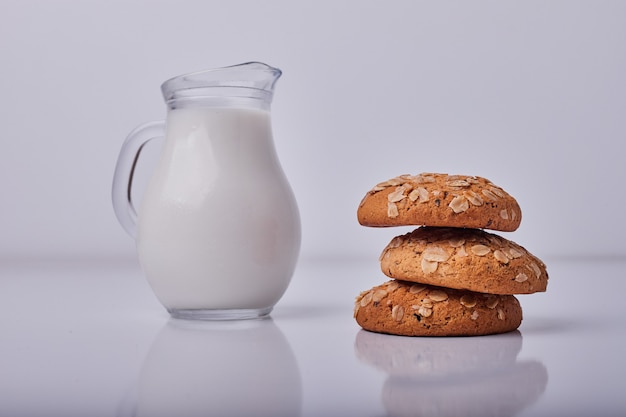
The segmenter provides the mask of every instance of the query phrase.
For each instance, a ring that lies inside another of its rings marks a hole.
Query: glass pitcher
[[[156,296],[173,317],[195,319],[240,319],[266,317],[285,292],[294,272],[300,246],[300,221],[296,201],[276,155],[271,127],[270,107],[276,82],[281,74],[280,70],[258,62],[252,62],[179,76],[164,82],[161,87],[167,107],[166,121],[146,124],[132,131],[123,144],[115,170],[112,193],[114,210],[121,225],[136,240],[139,262]],[[140,151],[148,141],[158,137],[165,138],[159,161],[145,191],[138,214],[131,198],[132,178]]]

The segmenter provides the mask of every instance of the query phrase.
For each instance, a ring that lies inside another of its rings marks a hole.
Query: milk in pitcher
[[[230,107],[198,106],[171,109],[168,113],[165,142],[159,163],[144,195],[137,222],[137,244],[139,260],[150,284],[162,304],[175,316],[202,315],[202,311],[259,310],[262,315],[268,313],[287,288],[295,267],[300,241],[300,226],[295,199],[275,153],[269,112],[263,109]]]

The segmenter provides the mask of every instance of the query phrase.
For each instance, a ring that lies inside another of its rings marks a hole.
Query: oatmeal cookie
[[[498,235],[477,229],[469,229],[434,227],[420,227],[411,232],[394,238],[383,251],[380,257],[381,271],[391,278],[476,292],[496,294],[528,294],[547,291],[548,273],[544,263],[521,246]]]
[[[522,319],[522,309],[517,299],[512,295],[481,294],[469,291],[463,291],[395,280],[391,280],[362,293],[355,299],[354,316],[357,322],[363,329],[379,333],[407,336],[473,336],[503,333],[515,330],[520,326]]]
[[[505,231],[514,231],[519,227],[522,217],[522,212],[516,200],[504,190],[487,179],[477,176],[455,175],[432,173],[424,173],[417,175],[403,175],[378,184],[365,195],[357,209],[357,217],[360,224],[365,226],[384,227],[408,225],[441,226],[468,228],[478,228]]]

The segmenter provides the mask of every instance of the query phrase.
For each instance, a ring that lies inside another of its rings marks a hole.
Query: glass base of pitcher
[[[266,307],[268,308],[256,309],[168,309],[168,311],[173,318],[189,320],[211,320],[215,321],[236,320],[241,320],[260,319],[268,316],[274,307]]]

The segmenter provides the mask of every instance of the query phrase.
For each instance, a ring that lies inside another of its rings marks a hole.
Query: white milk
[[[280,166],[273,144],[269,113],[262,110],[234,108],[196,107],[175,109],[168,111],[166,138],[160,161],[144,195],[138,219],[137,243],[139,260],[156,295],[168,310],[270,309],[284,293],[292,276],[299,250],[300,238],[300,225],[295,199]]]

